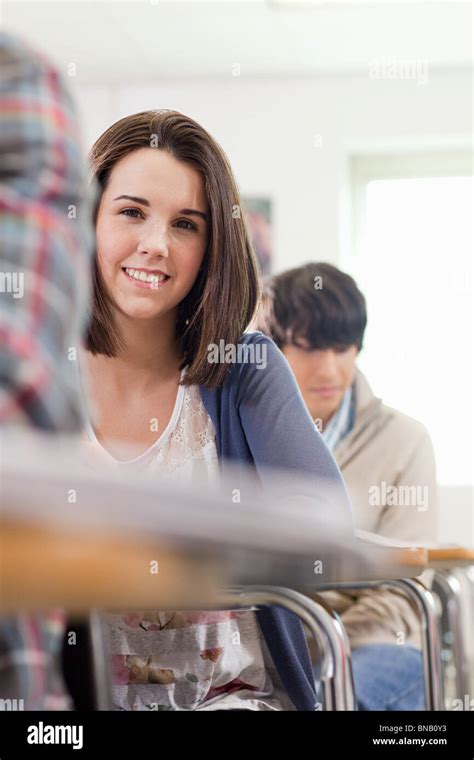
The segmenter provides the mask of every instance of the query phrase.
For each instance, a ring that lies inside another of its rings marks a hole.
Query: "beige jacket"
[[[394,409],[384,405],[381,399],[375,397],[362,373],[357,369],[355,379],[355,418],[353,430],[339,443],[333,453],[345,480],[351,499],[356,527],[391,538],[430,544],[435,544],[438,500],[434,452],[428,433],[422,424]],[[394,591],[380,590],[367,590],[351,594],[328,592],[322,594],[341,615],[353,647],[374,643],[408,644],[421,647],[420,628],[417,616],[408,601]],[[422,575],[422,580],[430,582],[431,576],[429,572]],[[395,493],[391,486],[398,487]]]

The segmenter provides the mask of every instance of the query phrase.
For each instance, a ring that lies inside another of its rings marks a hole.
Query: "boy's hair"
[[[176,331],[183,355],[182,367],[189,365],[183,383],[216,387],[222,384],[228,371],[227,364],[208,362],[208,346],[223,339],[226,344],[237,344],[253,317],[260,295],[260,281],[256,259],[243,215],[240,197],[228,159],[214,138],[194,120],[179,112],[168,110],[152,110],[138,113],[121,119],[106,130],[93,145],[90,156],[92,174],[99,186],[101,196],[105,189],[114,166],[125,156],[144,147],[165,150],[177,160],[188,164],[201,173],[209,206],[208,243],[202,266],[190,292],[179,306]],[[93,268],[93,298],[91,319],[86,339],[86,348],[93,353],[115,357],[121,348],[121,340],[114,322],[112,304],[94,257]],[[96,218],[100,204],[100,196],[96,206]]]
[[[286,271],[269,279],[265,282],[261,303],[254,326],[272,338],[280,348],[290,344],[304,346],[303,341],[307,342],[310,348],[317,349],[354,346],[361,350],[367,320],[366,301],[352,277],[328,263],[311,263]]]

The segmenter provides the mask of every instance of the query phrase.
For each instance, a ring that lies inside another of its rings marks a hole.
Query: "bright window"
[[[364,348],[359,359],[359,366],[366,375],[375,393],[391,405],[424,423],[432,438],[436,454],[439,482],[444,485],[464,485],[473,483],[472,464],[473,333],[472,322],[472,212],[473,184],[470,159],[456,154],[452,161],[444,161],[437,167],[435,158],[388,160],[384,166],[384,160],[357,159],[354,164],[355,213],[355,254],[347,268],[353,274],[367,299],[369,319]]]

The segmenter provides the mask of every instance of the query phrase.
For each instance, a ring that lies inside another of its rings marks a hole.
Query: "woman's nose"
[[[162,225],[156,224],[143,236],[140,242],[140,252],[149,254],[150,255],[158,255],[167,257],[169,254],[169,246],[168,233],[166,227]]]

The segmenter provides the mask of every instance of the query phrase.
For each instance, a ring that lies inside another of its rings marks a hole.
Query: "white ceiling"
[[[321,4],[287,2],[282,5],[256,0],[202,2],[198,0],[137,0],[97,2],[61,0],[56,2],[3,0],[2,11],[4,27],[21,34],[64,67],[71,63],[76,64],[78,81],[96,83],[144,82],[164,77],[231,77],[234,65],[239,63],[241,76],[311,76],[367,70],[372,60],[427,60],[431,69],[472,66],[472,3],[449,0],[442,2],[340,3],[334,0]]]

